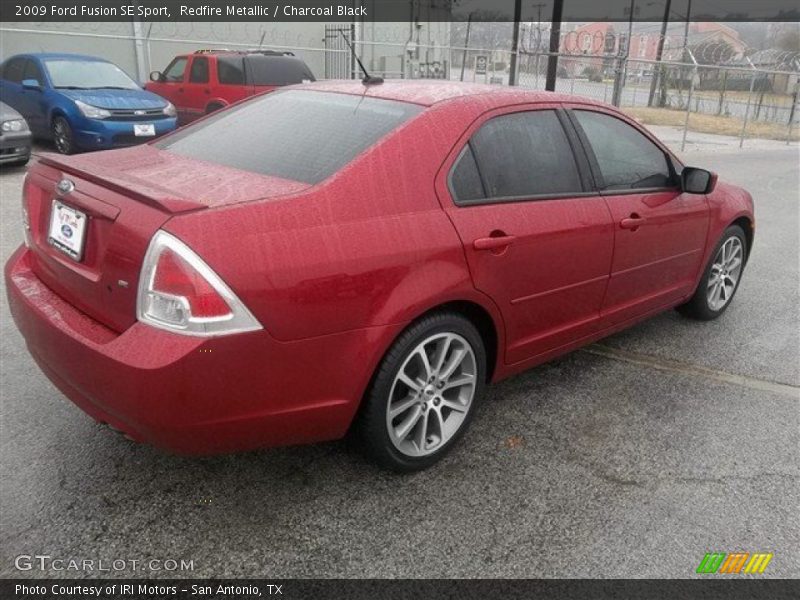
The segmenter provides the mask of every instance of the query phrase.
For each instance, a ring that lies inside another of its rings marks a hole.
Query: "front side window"
[[[527,197],[581,193],[583,189],[574,156],[563,128],[554,110],[540,110],[499,116],[487,121],[472,137],[470,144],[486,196],[490,199]],[[460,161],[456,168],[457,180],[469,181],[466,176],[468,164]],[[472,198],[460,197],[456,188],[456,201],[465,201]],[[468,183],[470,189],[477,190],[475,183]],[[457,172],[464,168],[464,175]]]
[[[43,84],[43,80],[40,69],[36,63],[32,60],[28,60],[24,70],[23,76],[23,80],[34,80],[38,82],[40,86]]]
[[[183,156],[270,176],[312,184],[320,182],[333,174],[391,131],[422,111],[423,107],[413,104],[355,95],[294,90],[285,90],[262,96],[211,116],[196,124],[188,126],[155,144],[159,148]]]
[[[178,57],[168,66],[164,73],[164,80],[167,82],[183,82],[185,70],[188,61],[186,57]]]
[[[26,64],[29,59],[19,58],[9,60],[4,66],[2,78],[10,82],[17,83],[21,83]]]
[[[56,59],[46,59],[44,64],[54,88],[69,89],[138,89],[138,85],[120,68],[112,63],[92,60]]]
[[[670,187],[674,184],[666,154],[643,134],[620,119],[601,113],[576,109],[574,114],[594,153],[602,177],[601,190],[617,190]]]
[[[209,83],[209,62],[207,57],[195,57],[192,62],[189,79],[190,83]]]

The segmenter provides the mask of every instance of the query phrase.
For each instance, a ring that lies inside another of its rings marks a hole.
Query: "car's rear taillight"
[[[137,318],[144,323],[186,335],[207,336],[218,336],[261,329],[261,325],[244,305],[211,268],[185,244],[173,236],[163,231],[158,231],[151,241],[145,256],[139,283],[137,302]]]

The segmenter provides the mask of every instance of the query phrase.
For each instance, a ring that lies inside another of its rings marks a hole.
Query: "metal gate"
[[[355,61],[345,40],[345,36],[355,47],[355,25],[346,26],[340,25],[325,25],[325,79],[352,79],[355,68]]]

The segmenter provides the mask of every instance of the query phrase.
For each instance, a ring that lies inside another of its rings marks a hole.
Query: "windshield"
[[[44,63],[49,74],[53,87],[71,89],[139,89],[138,85],[121,69],[112,63],[100,61],[64,60],[45,60]]]
[[[396,127],[424,109],[417,105],[356,95],[295,90],[288,90],[268,94],[219,113],[185,128],[157,143],[157,147],[184,156],[257,173],[310,184],[318,183],[333,174]]]

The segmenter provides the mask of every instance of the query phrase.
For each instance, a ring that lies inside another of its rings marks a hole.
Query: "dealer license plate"
[[[55,199],[52,205],[48,237],[48,242],[53,246],[67,255],[74,260],[80,261],[83,254],[84,243],[88,220],[86,214],[76,209],[70,207]]]
[[[155,136],[155,128],[154,124],[134,124],[134,136]]]

